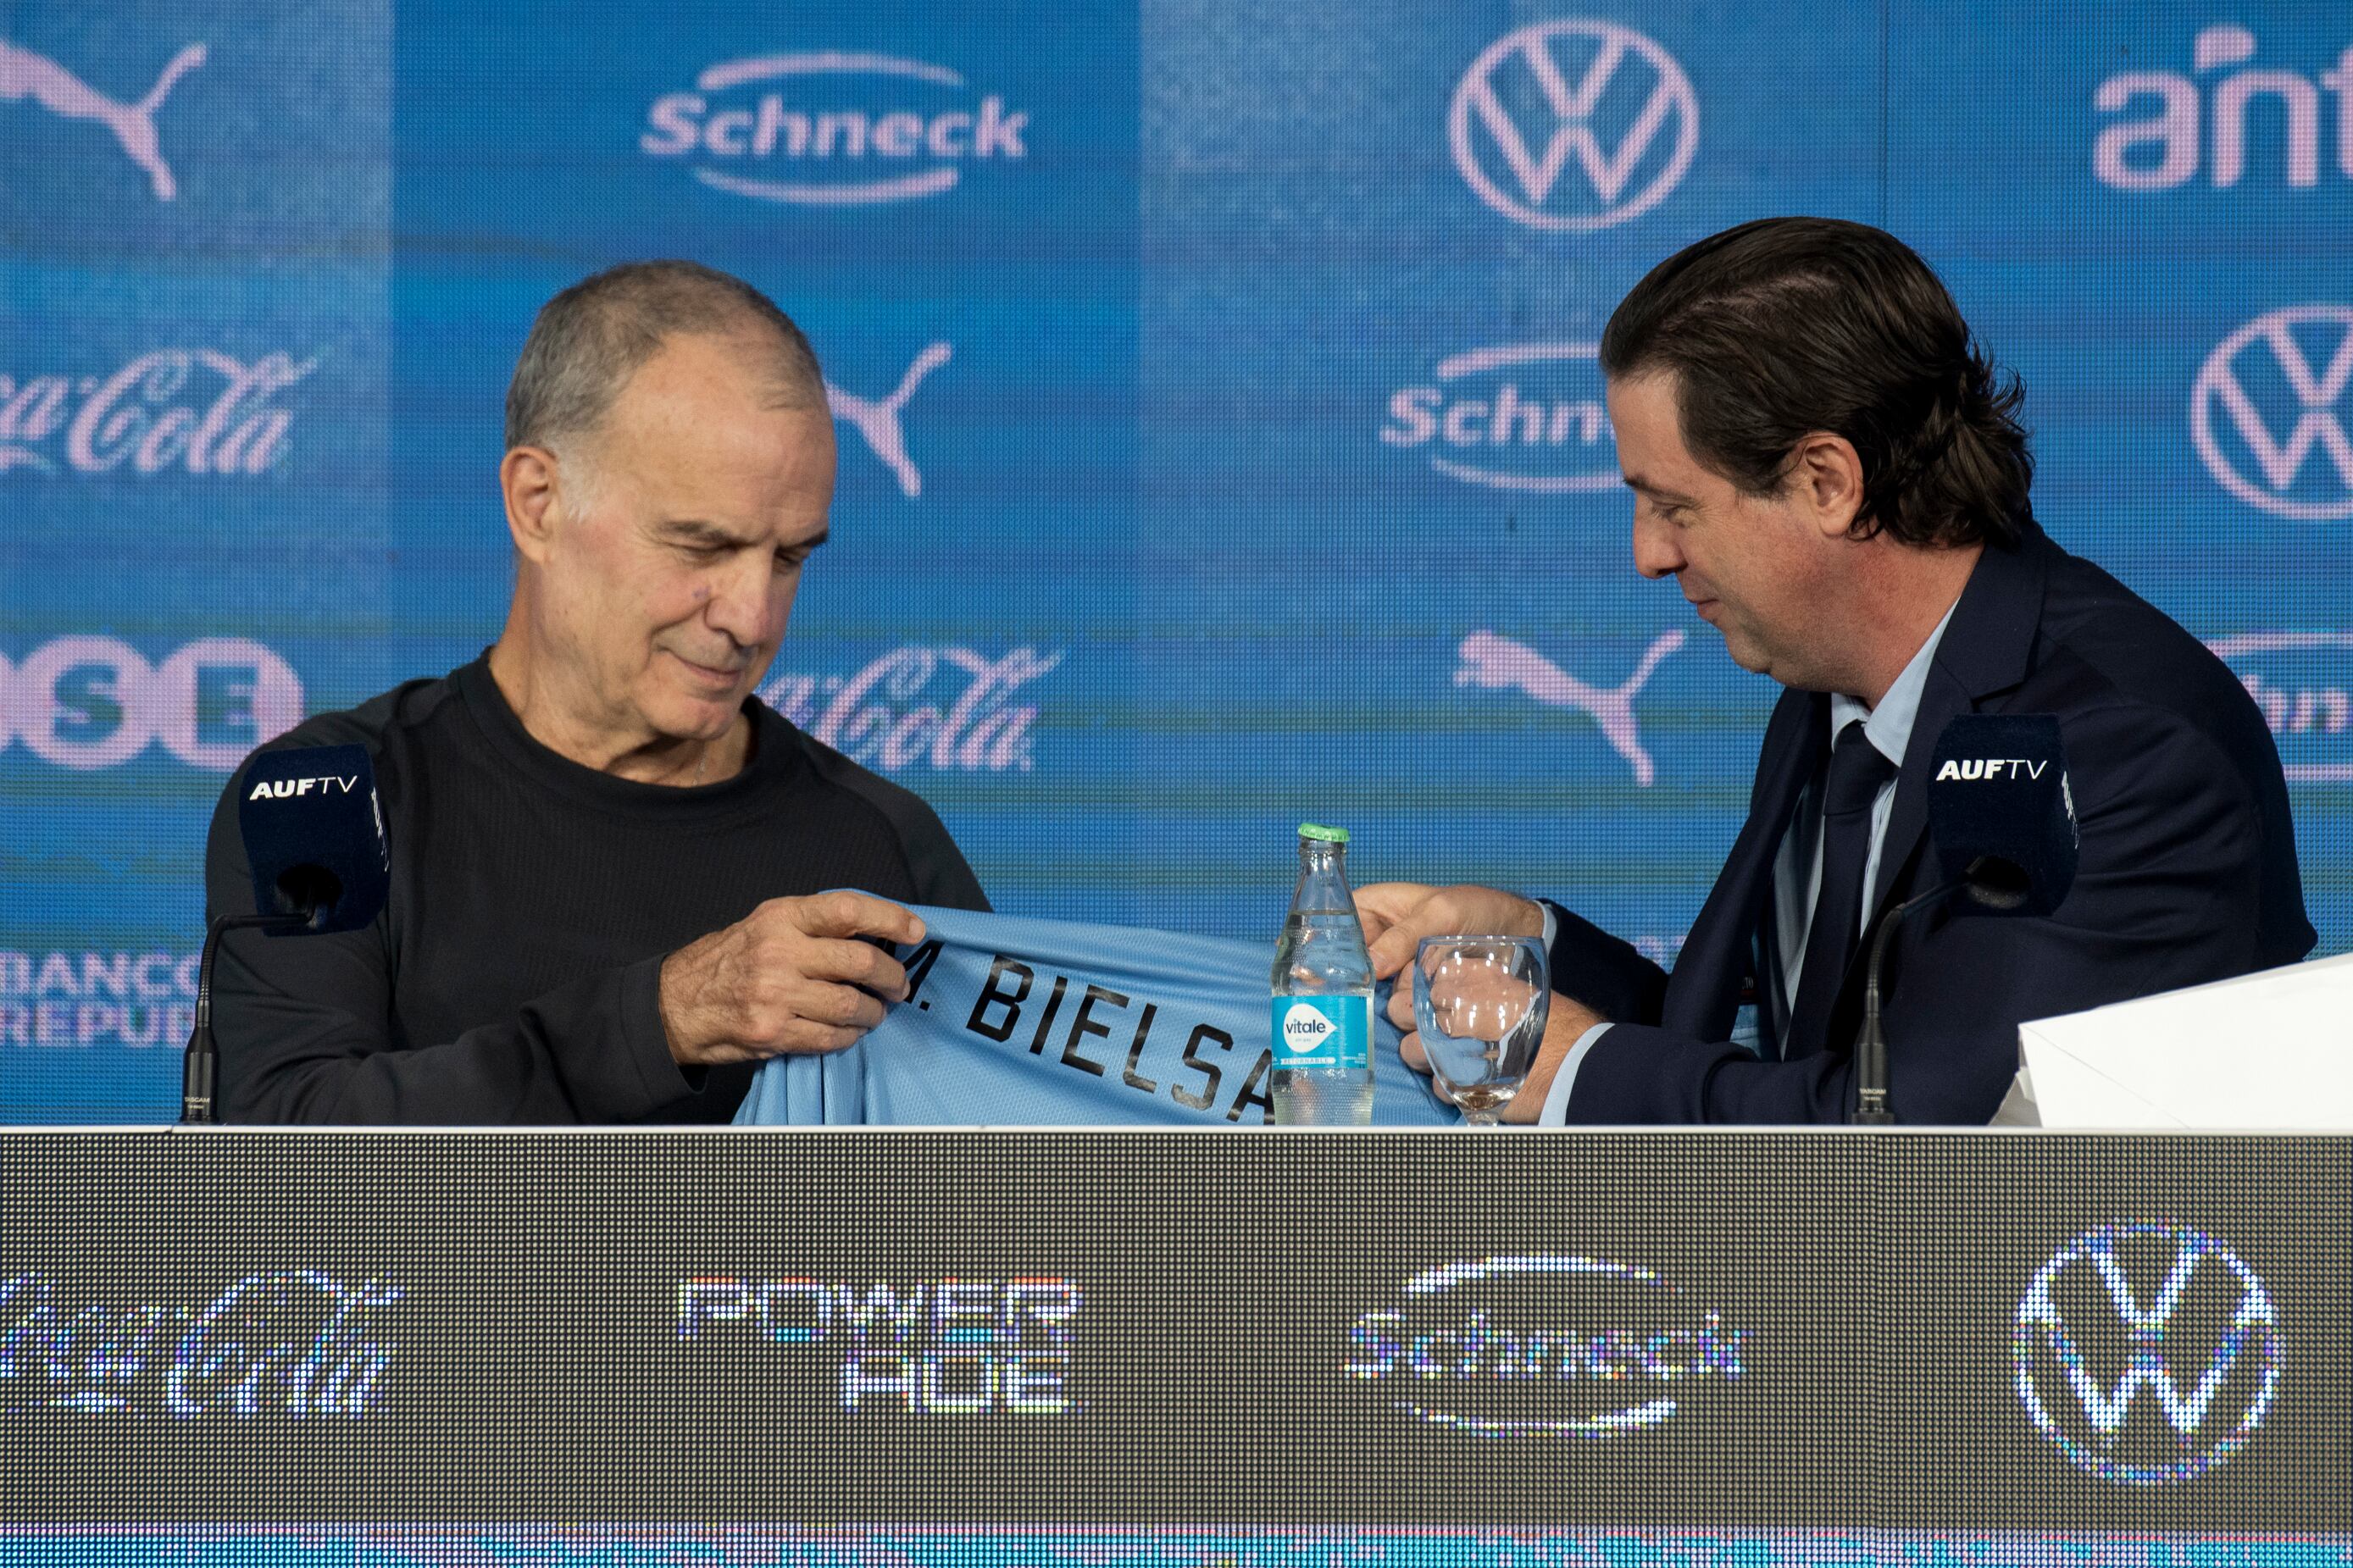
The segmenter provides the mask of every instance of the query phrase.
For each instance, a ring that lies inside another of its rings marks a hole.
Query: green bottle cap
[[[1302,823],[1298,830],[1301,838],[1345,845],[1350,840],[1347,829],[1311,823]]]

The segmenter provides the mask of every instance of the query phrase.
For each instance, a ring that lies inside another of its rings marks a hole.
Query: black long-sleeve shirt
[[[753,699],[751,758],[735,778],[680,788],[626,781],[573,763],[533,741],[499,691],[485,657],[443,679],[408,682],[350,711],[316,716],[264,749],[359,742],[373,759],[393,861],[388,905],[369,929],[338,935],[279,937],[234,931],[220,944],[212,1001],[223,1121],[331,1123],[590,1123],[727,1121],[747,1091],[754,1063],[688,1072],[673,1061],[659,1009],[659,967],[679,947],[742,919],[765,900],[849,887],[897,901],[987,910],[984,892],[944,826],[920,798],[848,761]],[[254,910],[251,874],[237,826],[244,769],[223,793],[206,855],[208,916]]]

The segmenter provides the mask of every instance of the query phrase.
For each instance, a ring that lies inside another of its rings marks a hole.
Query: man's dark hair
[[[1866,487],[1852,534],[1862,539],[1882,532],[1906,545],[2017,544],[2027,521],[2033,463],[2018,414],[2023,391],[2014,374],[2005,382],[1978,346],[1946,287],[1914,251],[1888,233],[1862,224],[1809,216],[1752,221],[1697,242],[1656,266],[1620,304],[1606,327],[1599,353],[1602,373],[1612,380],[1664,369],[1674,373],[1682,438],[1697,459],[1751,496],[1778,491],[1799,439],[1820,430],[1845,437],[1860,456]]]
[[[690,260],[658,260],[617,265],[563,289],[540,310],[518,359],[506,404],[506,447],[545,446],[596,429],[632,374],[656,354],[667,338],[678,334],[748,332],[770,339],[774,350],[768,362],[776,407],[823,406],[827,397],[818,362],[800,329],[766,295],[739,279]]]

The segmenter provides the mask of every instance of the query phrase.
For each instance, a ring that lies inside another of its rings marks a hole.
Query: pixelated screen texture
[[[554,290],[613,261],[682,254],[744,275],[797,316],[822,355],[841,435],[832,539],[811,569],[764,692],[779,711],[936,807],[1000,910],[1271,940],[1302,817],[1349,826],[1356,879],[1483,882],[1555,897],[1671,963],[1743,816],[1772,681],[1740,670],[1673,590],[1638,576],[1592,350],[1613,303],[1659,258],[1737,220],[1801,211],[1885,224],[1940,269],[1989,348],[2025,379],[2042,521],[2214,647],[2263,707],[2288,772],[2306,896],[2326,953],[2351,942],[2348,573],[2353,461],[2342,416],[2353,332],[2340,246],[2353,206],[2341,13],[2321,5],[1826,4],[1609,8],[1390,0],[1336,8],[1223,3],[601,6],[329,0],[300,6],[17,4],[0,16],[6,235],[0,279],[0,1120],[167,1119],[193,1003],[204,825],[231,768],[291,722],[465,664],[498,634],[512,579],[495,479],[505,383],[534,310]]]

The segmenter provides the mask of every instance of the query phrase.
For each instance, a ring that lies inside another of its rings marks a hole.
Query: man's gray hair
[[[657,353],[667,338],[681,334],[744,333],[769,339],[766,353],[775,407],[824,406],[826,393],[819,363],[800,329],[765,295],[742,279],[690,260],[658,260],[617,265],[563,289],[540,310],[519,358],[508,393],[505,425],[506,447],[547,447],[597,429],[631,374]]]

